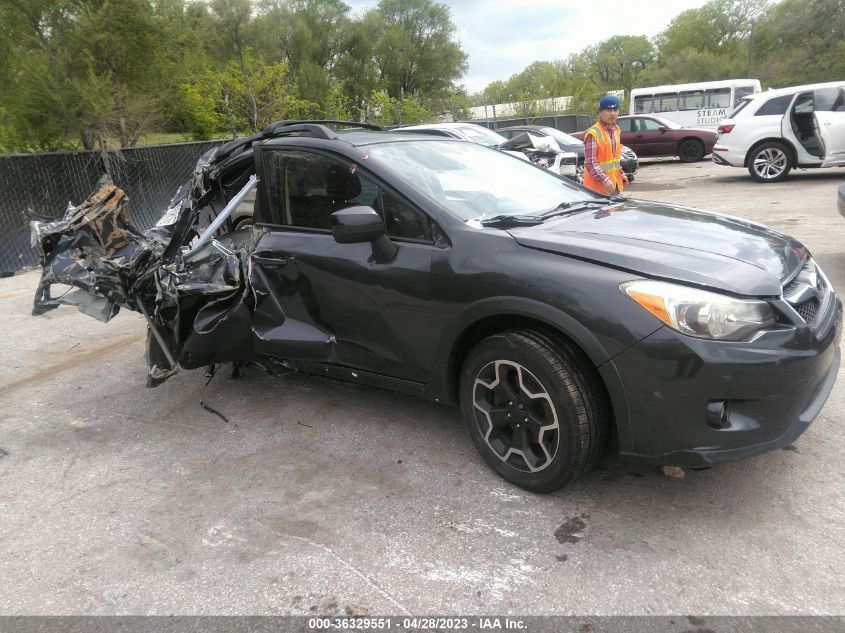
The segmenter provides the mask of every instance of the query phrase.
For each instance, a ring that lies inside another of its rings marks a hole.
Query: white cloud
[[[587,0],[500,0],[494,3],[487,0],[453,0],[443,2],[451,8],[452,19],[458,30],[458,38],[469,59],[469,70],[462,81],[471,93],[480,90],[493,81],[507,79],[535,61],[552,61],[565,58],[614,35],[644,35],[651,38],[664,29],[674,17],[685,10],[702,6],[706,0],[638,0],[592,3]],[[363,8],[376,6],[377,2],[364,0],[346,0],[358,15]]]

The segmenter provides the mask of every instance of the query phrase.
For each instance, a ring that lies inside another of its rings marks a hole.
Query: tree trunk
[[[91,136],[91,133],[87,130],[81,130],[80,134],[82,145],[84,150],[89,151],[94,149],[94,142]]]

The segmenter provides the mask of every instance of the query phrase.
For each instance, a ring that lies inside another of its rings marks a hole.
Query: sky
[[[479,91],[493,81],[507,79],[535,61],[554,61],[579,52],[588,46],[617,35],[644,35],[651,38],[664,29],[675,16],[685,10],[702,6],[705,0],[582,0],[438,0],[450,7],[452,19],[457,28],[457,37],[468,56],[468,71],[462,81],[470,93]],[[356,15],[376,6],[377,0],[345,0]]]

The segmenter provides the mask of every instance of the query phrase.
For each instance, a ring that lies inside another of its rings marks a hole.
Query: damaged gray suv
[[[806,248],[785,234],[739,219],[661,203],[598,196],[562,177],[478,144],[424,136],[391,134],[375,129],[332,130],[329,122],[281,122],[250,138],[235,140],[205,155],[155,227],[142,234],[127,221],[125,193],[105,180],[88,200],[57,222],[32,225],[44,268],[34,307],[35,314],[68,303],[107,321],[122,307],[141,312],[148,322],[149,385],[156,386],[179,370],[227,362],[257,362],[269,370],[294,370],[401,391],[460,407],[468,432],[484,460],[505,479],[530,491],[549,492],[571,482],[592,465],[611,439],[623,456],[676,466],[703,467],[789,445],[809,426],[829,396],[838,370],[843,305]],[[254,226],[226,233],[229,215],[255,190]],[[53,298],[52,284],[73,285],[75,291]]]

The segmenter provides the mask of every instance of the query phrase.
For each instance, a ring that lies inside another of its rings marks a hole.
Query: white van
[[[713,161],[721,165],[746,167],[753,178],[760,182],[775,182],[784,179],[792,168],[845,166],[845,81],[839,81],[778,89],[756,94],[742,100],[728,117],[718,127],[719,135],[712,153]]]

